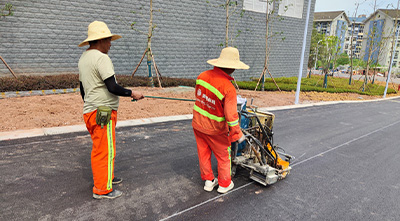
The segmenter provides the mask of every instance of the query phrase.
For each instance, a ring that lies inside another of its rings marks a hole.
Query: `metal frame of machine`
[[[257,111],[257,108],[252,108],[250,107],[248,111],[242,109],[238,110],[241,128],[241,129],[247,140],[240,145],[236,142],[232,144],[231,153],[232,171],[232,177],[236,174],[237,165],[250,170],[250,179],[266,186],[275,183],[279,180],[285,178],[289,173],[291,169],[289,165],[290,161],[294,157],[284,153],[283,149],[273,144],[273,131],[272,131],[275,115],[271,113]]]

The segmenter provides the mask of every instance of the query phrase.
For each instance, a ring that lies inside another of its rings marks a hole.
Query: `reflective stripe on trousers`
[[[96,115],[97,111],[89,112],[91,113],[84,114],[84,119],[88,130],[91,135],[92,141],[93,143],[91,155],[91,161],[93,177],[94,185],[93,189],[93,193],[99,194],[101,195],[106,194],[112,191],[112,181],[114,177],[114,170],[115,148],[115,129],[117,118],[117,111],[113,110],[111,115],[111,119],[109,123],[101,129],[101,126],[96,124]]]

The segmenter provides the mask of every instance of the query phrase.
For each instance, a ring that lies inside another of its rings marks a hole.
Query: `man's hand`
[[[139,100],[144,98],[143,94],[139,92],[132,91],[131,96],[132,99],[133,97],[133,100]]]
[[[241,142],[245,141],[245,135],[243,135],[239,138],[238,143],[243,143]]]

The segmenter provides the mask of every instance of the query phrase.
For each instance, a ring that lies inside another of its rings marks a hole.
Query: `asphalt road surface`
[[[400,117],[400,99],[372,102],[336,104],[275,111],[274,142],[296,157],[292,164],[293,169],[287,178],[267,187],[255,183],[248,178],[248,171],[239,168],[234,178],[235,188],[224,196],[214,191],[209,193],[203,190],[204,182],[200,179],[195,141],[190,120],[121,128],[117,129],[117,153],[115,165],[115,175],[124,179],[123,183],[113,187],[122,191],[124,195],[114,200],[96,200],[92,198],[92,182],[90,162],[91,140],[87,132],[7,141],[0,142],[0,168],[1,174],[0,189],[0,220],[198,220],[383,220],[400,220],[400,143],[399,139]],[[216,174],[216,162],[213,158]]]

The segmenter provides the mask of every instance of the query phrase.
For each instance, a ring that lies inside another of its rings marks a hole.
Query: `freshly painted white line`
[[[330,152],[346,145],[348,145],[351,143],[359,140],[375,133],[383,130],[390,127],[400,123],[400,121],[397,121],[393,123],[380,128],[368,133],[353,139],[344,143],[329,149],[318,154],[303,160],[296,163],[292,164],[292,169],[293,167],[308,161],[317,157],[321,156],[326,153]]]
[[[160,220],[161,221],[167,220],[171,218],[179,215],[191,210],[208,203],[224,196],[234,192],[250,185],[251,184],[255,183],[253,182],[251,182],[244,185],[234,189],[224,194],[222,194],[210,199],[196,205],[186,209],[180,212],[174,214],[165,218]]]
[[[344,146],[361,139],[375,133],[383,130],[396,124],[400,123],[400,120],[393,123],[375,130],[366,134],[353,139],[337,146],[327,150],[323,152],[306,159],[298,162],[291,165],[292,168],[303,163],[311,160],[326,153],[330,152]],[[194,209],[208,203],[213,201],[219,198],[231,193],[248,186],[254,183],[255,182],[250,182],[225,194],[223,194],[205,201],[179,212],[167,217],[163,219],[161,219],[161,221],[170,219],[171,218],[177,216]]]

